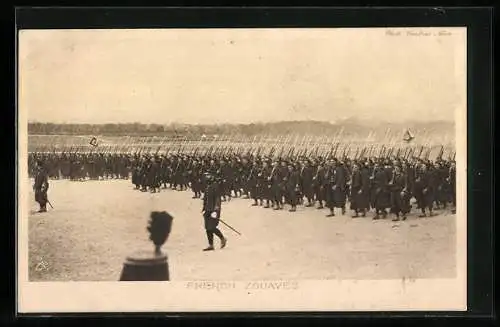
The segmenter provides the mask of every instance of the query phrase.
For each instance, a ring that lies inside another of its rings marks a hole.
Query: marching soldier
[[[266,204],[265,204],[264,208],[270,208],[271,201],[272,195],[272,183],[271,179],[272,177],[273,171],[269,165],[270,161],[264,161],[263,164],[258,181],[262,181],[262,183],[258,184],[258,188],[260,193],[261,198],[266,200]]]
[[[290,163],[288,166],[288,175],[286,181],[286,185],[287,195],[288,201],[291,206],[290,212],[295,212],[297,208],[298,200],[297,194],[299,190],[299,184],[300,180],[299,173]]]
[[[201,169],[198,164],[197,160],[194,160],[192,166],[190,173],[191,181],[191,186],[193,193],[194,193],[193,198],[200,198],[201,196],[202,187],[201,180]]]
[[[322,209],[324,208],[323,203],[325,200],[326,193],[325,192],[325,183],[326,185],[325,176],[325,169],[322,162],[318,162],[317,164],[316,173],[314,177],[313,178],[313,183],[315,191],[316,199],[319,203],[319,205],[316,209]]]
[[[447,179],[449,184],[449,190],[450,202],[451,202],[453,206],[452,213],[454,214],[456,211],[456,166],[455,161],[451,162],[449,170]]]
[[[221,248],[224,248],[226,246],[227,240],[223,235],[221,231],[217,228],[221,214],[221,196],[220,191],[218,186],[215,182],[214,177],[209,174],[205,174],[205,180],[207,183],[207,187],[204,193],[203,202],[203,207],[202,211],[204,219],[204,224],[208,241],[209,246],[202,251],[210,251],[214,250],[214,234],[220,239],[221,243]]]
[[[340,208],[342,215],[345,215],[346,209],[346,202],[347,198],[348,186],[349,172],[344,163],[345,162],[340,162],[336,167],[335,178],[336,184],[334,190],[334,204],[335,208]]]
[[[400,221],[400,214],[402,214],[402,219],[406,221],[406,215],[410,210],[410,199],[408,195],[407,188],[407,178],[402,172],[400,166],[395,166],[391,180],[389,183],[390,194],[391,204],[391,212],[396,216],[393,221]]]
[[[311,166],[311,163],[308,159],[304,164],[301,170],[300,177],[300,184],[302,193],[306,198],[308,202],[306,206],[307,207],[312,207],[314,204],[314,199],[313,176],[313,170]]]
[[[369,202],[370,182],[369,173],[368,169],[364,166],[360,167],[360,164],[354,163],[353,170],[351,180],[351,210],[354,210],[353,218],[357,217],[361,211],[362,217],[366,217],[366,211],[369,210]]]
[[[263,182],[262,173],[259,168],[257,163],[254,163],[252,168],[247,178],[248,179],[246,183],[249,189],[251,198],[255,201],[251,206],[257,206],[260,204],[262,207],[262,188]]]
[[[380,219],[380,215],[381,213],[384,219],[388,215],[386,209],[390,207],[390,194],[388,190],[388,181],[387,171],[376,162],[371,179],[373,184],[372,195],[373,206],[376,212],[375,213],[374,220]]]
[[[427,164],[423,163],[417,173],[417,177],[415,183],[415,187],[416,191],[415,195],[418,205],[422,212],[418,217],[427,217],[426,210],[427,208],[429,211],[429,216],[433,216],[434,189],[434,179],[431,173],[428,168]]]

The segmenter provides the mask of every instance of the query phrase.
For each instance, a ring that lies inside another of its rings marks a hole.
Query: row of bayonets
[[[227,138],[221,138],[216,135],[209,137],[202,135],[198,141],[193,141],[185,137],[181,140],[173,141],[165,137],[161,138],[153,137],[145,138],[139,143],[130,141],[132,137],[126,137],[120,142],[112,144],[99,144],[94,136],[89,144],[81,145],[72,145],[67,149],[60,149],[61,145],[52,145],[52,149],[49,149],[50,145],[43,145],[41,149],[37,149],[36,153],[103,153],[107,154],[118,153],[134,153],[139,154],[143,153],[168,154],[173,152],[179,154],[189,154],[193,155],[200,154],[214,156],[241,155],[245,153],[249,155],[259,155],[273,157],[293,157],[308,156],[337,157],[341,152],[343,157],[354,155],[355,159],[378,156],[379,157],[402,157],[406,159],[414,157],[428,159],[431,153],[436,147],[440,148],[437,158],[442,158],[445,150],[445,145],[433,145],[429,140],[425,143],[418,146],[410,145],[411,142],[405,141],[403,146],[395,137],[390,138],[387,131],[385,138],[386,142],[373,143],[373,132],[371,132],[366,139],[356,142],[344,143],[340,149],[343,128],[334,138],[325,136],[321,138],[311,136],[287,135],[272,139],[268,137],[254,137],[252,142],[248,143],[248,138],[231,136]],[[454,159],[455,153],[449,150],[448,159]]]

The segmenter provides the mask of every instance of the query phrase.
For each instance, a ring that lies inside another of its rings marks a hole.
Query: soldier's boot
[[[407,219],[406,214],[407,213],[402,213],[402,220],[405,221]]]
[[[346,214],[346,208],[344,207],[343,206],[341,210],[343,211],[341,211],[343,216],[344,215]]]
[[[384,219],[387,218],[387,214],[388,214],[386,210],[384,210],[386,209],[382,210],[382,216]]]
[[[432,206],[430,209],[429,207],[429,217],[431,217],[435,215],[433,212]]]
[[[355,218],[359,217],[358,210],[357,209],[353,212],[355,212],[354,215],[350,216],[353,218]]]
[[[393,221],[399,221],[400,220],[399,213],[395,213],[396,217],[391,220]]]
[[[45,212],[47,211],[46,207],[46,203],[45,205],[40,205],[40,208],[38,212],[40,213]]]
[[[227,243],[227,240],[224,236],[221,240],[221,243],[220,248],[222,249],[226,247]]]
[[[377,209],[374,218],[373,216],[373,220],[377,220],[380,219],[380,215],[378,214],[380,214],[380,210]]]
[[[317,209],[323,209],[324,207],[322,202],[320,199],[319,203],[319,207],[318,205]]]
[[[296,210],[296,206],[294,205],[293,204],[290,210],[289,208],[289,212],[295,212]]]
[[[362,217],[366,217],[366,210],[364,209],[362,209]]]
[[[334,209],[332,208],[330,208],[330,214],[326,215],[326,217],[334,217],[335,215]]]
[[[418,216],[421,218],[426,217],[426,215],[425,208],[423,208],[421,209],[422,213]]]
[[[203,251],[210,251],[214,250],[214,232],[211,230],[206,230],[206,233],[209,245],[207,248],[203,249]]]
[[[254,203],[250,206],[258,206],[258,204],[257,199],[254,199]]]

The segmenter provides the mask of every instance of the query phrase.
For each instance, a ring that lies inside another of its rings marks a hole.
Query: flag
[[[407,142],[411,142],[414,138],[414,137],[410,131],[411,130],[407,129],[404,134],[403,140]]]
[[[97,140],[97,138],[96,137],[92,137],[92,138],[89,143],[91,145],[95,147],[98,145]]]

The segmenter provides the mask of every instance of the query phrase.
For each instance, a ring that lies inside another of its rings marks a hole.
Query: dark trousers
[[[218,236],[221,240],[225,238],[224,237],[222,233],[217,227],[219,223],[219,219],[215,219],[210,216],[211,213],[205,213],[204,216],[204,224],[209,245],[213,247],[214,241],[214,234]]]
[[[47,191],[37,190],[35,192],[35,201],[39,203],[40,207],[43,208],[46,206],[48,200],[47,195]]]

